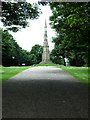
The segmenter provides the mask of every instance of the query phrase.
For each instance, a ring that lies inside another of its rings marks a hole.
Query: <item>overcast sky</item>
[[[47,24],[47,31],[48,39],[49,47],[50,51],[53,49],[54,45],[52,42],[52,37],[56,35],[55,34],[54,30],[50,28],[49,21],[49,16],[52,14],[49,6],[40,6],[41,10],[42,10],[43,14],[40,15],[39,19],[31,20],[30,21],[30,27],[25,28],[20,30],[21,31],[15,32],[17,33],[10,32],[13,36],[19,45],[19,46],[28,51],[30,51],[33,45],[34,46],[36,44],[43,45],[44,37],[44,32],[45,20],[46,18]],[[27,0],[30,1],[38,1],[36,0]]]

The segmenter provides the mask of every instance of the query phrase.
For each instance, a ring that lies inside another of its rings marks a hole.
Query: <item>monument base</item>
[[[42,61],[38,64],[54,64],[50,61]]]

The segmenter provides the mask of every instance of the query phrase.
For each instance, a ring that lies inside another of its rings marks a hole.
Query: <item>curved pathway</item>
[[[2,83],[3,95],[2,94],[3,101],[3,105],[2,103],[3,108],[2,113],[3,118],[87,118],[88,116],[88,88],[70,75],[66,72],[61,69],[60,68],[43,66],[44,67],[35,67],[27,69],[6,81]]]

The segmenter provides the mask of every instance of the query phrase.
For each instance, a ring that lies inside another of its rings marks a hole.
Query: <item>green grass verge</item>
[[[34,65],[37,66],[56,66],[58,65],[53,63],[45,64],[39,63],[41,64]]]
[[[30,66],[18,66],[6,67],[0,66],[0,72],[1,76],[0,74],[0,80],[4,80],[3,81],[8,79],[13,76],[19,73],[28,68],[30,68]],[[31,66],[31,67],[38,66],[55,66],[57,65],[52,63],[50,64],[39,64]]]
[[[32,67],[37,66],[54,66],[59,67],[63,69],[68,72],[77,79],[84,83],[88,85],[90,85],[89,77],[90,77],[88,74],[88,72],[90,72],[88,69],[88,67],[70,67],[72,66],[68,67],[62,65],[50,64],[37,64],[39,65],[35,65]],[[0,75],[0,80],[6,80],[15,75],[21,72],[26,69],[30,68],[30,66],[18,66],[8,67],[4,67],[0,66],[0,73],[3,75]]]
[[[65,70],[65,71],[69,73],[74,77],[84,83],[88,85],[90,85],[89,76],[89,72],[88,67],[71,67],[73,66],[68,67],[61,65],[60,67]]]
[[[6,80],[15,75],[21,72],[26,69],[30,68],[30,66],[25,66],[21,67],[23,66],[18,66],[8,67],[4,67],[0,66],[0,71],[1,75],[0,76],[0,80]]]

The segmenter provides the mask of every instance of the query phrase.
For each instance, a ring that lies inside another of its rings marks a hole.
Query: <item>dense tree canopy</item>
[[[40,45],[37,44],[33,46],[30,52],[30,55],[32,59],[33,63],[33,64],[37,64],[41,62],[42,58],[43,47]]]
[[[2,53],[2,65],[5,66],[15,66],[28,65],[39,64],[37,63],[41,62],[42,56],[42,46],[37,44],[38,45],[34,45],[29,53],[28,51],[27,51],[21,48],[18,44],[14,39],[12,35],[6,30],[2,31],[4,30],[0,29],[0,33],[2,33],[2,42],[1,40],[2,47],[2,51],[0,50],[1,55]]]
[[[39,9],[37,4],[35,3],[31,4],[26,2],[20,2],[14,3],[16,2],[12,3],[14,2],[10,3],[12,2],[2,2],[2,17],[1,21],[3,22],[3,25],[7,27],[7,29],[11,30],[15,32],[19,30],[21,28],[26,28],[24,27],[28,26],[28,19],[37,19],[39,17],[40,13],[40,9]]]
[[[50,58],[52,62],[56,64],[60,64],[65,65],[63,54],[62,57],[60,53],[61,52],[57,51],[59,50],[54,48],[51,52],[50,54]]]
[[[19,65],[20,64],[20,60],[22,48],[20,48],[16,41],[14,39],[12,35],[7,32],[9,31],[4,30],[4,32],[1,28],[0,31],[1,33],[2,31],[2,64],[5,66],[15,65]]]
[[[50,23],[53,29],[54,27],[55,31],[56,29],[57,35],[54,39],[53,37],[53,41],[55,44],[55,51],[60,55],[58,56],[68,57],[71,65],[82,66],[86,64],[88,64],[88,50],[89,46],[88,41],[89,41],[90,23],[90,7],[87,6],[87,3],[69,2],[63,2],[59,3],[51,2],[50,5],[50,7],[52,11],[52,16],[50,18],[51,23]]]
[[[8,32],[8,30],[12,30],[13,32],[17,32],[19,29],[24,28],[28,26],[28,21],[29,19],[34,20],[32,19],[37,19],[41,13],[41,12],[37,4],[35,3],[31,4],[26,2],[1,2],[2,10],[2,15],[1,20],[3,23],[3,24],[6,28],[6,30],[4,30],[0,29],[0,33],[2,37],[2,41],[0,41],[1,45],[2,43],[2,47],[0,46],[0,56],[2,56],[2,65],[6,66],[17,65],[30,65],[34,64],[39,63],[40,60],[41,62],[41,53],[37,52],[36,53],[34,49],[33,49],[31,53],[26,51],[27,50],[23,50],[17,43],[14,39],[12,35]],[[40,46],[35,48],[38,51],[39,47],[42,47]]]

